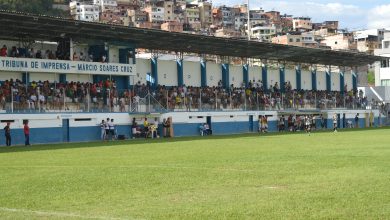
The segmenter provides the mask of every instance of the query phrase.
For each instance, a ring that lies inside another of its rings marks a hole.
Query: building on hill
[[[296,31],[306,32],[312,30],[313,28],[312,22],[310,17],[294,17],[293,20],[293,29]]]
[[[293,31],[293,16],[291,15],[283,14],[285,15],[281,15],[281,24],[282,28],[281,32],[284,34],[289,33],[287,32]]]
[[[112,11],[116,10],[116,8],[118,5],[116,0],[93,0],[93,4],[98,6],[100,7],[100,11],[103,12],[108,11],[106,10]]]
[[[74,20],[89,21],[93,22],[95,21],[99,21],[100,15],[100,10],[99,6],[93,4],[89,4],[84,2],[78,1],[71,1],[69,4],[70,12],[71,16]]]
[[[184,22],[185,30],[190,31],[200,31],[201,27],[200,16],[199,9],[197,5],[187,4],[184,9],[183,7],[184,15]]]
[[[331,47],[332,50],[356,50],[357,48],[356,42],[355,42],[353,38],[353,34],[349,33],[342,33],[334,35],[324,37],[321,43],[327,46]]]
[[[373,54],[375,49],[381,49],[382,45],[382,41],[384,38],[384,33],[389,31],[385,29],[369,29],[371,30],[356,31],[354,34],[354,39],[356,42],[357,46],[357,50],[360,52],[365,52],[371,54]]]
[[[141,27],[146,28],[146,23],[150,23],[148,20],[148,16],[147,12],[143,11],[136,10],[132,9],[131,9],[127,11],[127,14],[129,18],[129,26],[134,27]],[[151,23],[149,28],[153,27],[152,26]]]
[[[164,1],[151,1],[146,4],[143,10],[148,13],[148,21],[152,23],[154,27],[157,27],[157,29],[161,28],[161,24],[164,23],[165,15]]]
[[[248,19],[247,17],[247,13],[242,13],[242,12],[240,13],[235,15],[235,30],[238,31],[242,32],[243,33],[247,33],[247,23]]]
[[[257,26],[252,26],[250,30],[251,32],[251,39],[255,39],[262,42],[270,42],[272,41],[272,37],[276,36],[276,27],[274,26],[265,26],[255,25]]]
[[[277,33],[281,33],[283,28],[282,23],[281,16],[279,11],[267,11],[269,12],[265,12],[265,17],[266,15],[268,19],[270,24],[276,27]]]
[[[212,17],[212,5],[211,3],[206,1],[203,1],[198,3],[199,11],[199,15],[202,29],[204,30],[208,30],[212,24],[213,20],[212,22],[213,15]]]
[[[337,21],[325,21],[321,23],[313,23],[313,30],[316,31],[321,31],[321,33],[326,33],[326,36],[333,35],[337,34],[339,29],[339,22]],[[325,30],[327,31],[324,31]]]
[[[302,38],[301,33],[290,33],[292,34],[288,34],[277,36],[272,38],[272,43],[287,45],[296,46],[302,47]]]
[[[301,34],[302,38],[302,45],[303,47],[318,48],[319,46],[319,42],[316,41],[315,38],[314,34],[311,32],[305,32]]]
[[[173,32],[183,32],[183,24],[177,21],[168,21],[164,23],[161,26],[161,30]]]
[[[215,31],[215,36],[217,37],[221,37],[236,38],[240,38],[241,36],[241,32],[239,31],[235,31],[234,29],[226,28],[221,28]]]
[[[264,10],[262,9],[258,9],[260,10],[250,10],[250,25],[251,27],[260,26],[265,26],[269,24],[267,16],[264,14]]]
[[[380,49],[375,49],[374,52],[375,55],[387,57],[389,59],[383,60],[383,61],[379,63],[379,61],[375,66],[375,86],[390,86],[390,36],[390,32],[385,32],[383,37],[382,44]],[[390,94],[389,97],[390,99]]]

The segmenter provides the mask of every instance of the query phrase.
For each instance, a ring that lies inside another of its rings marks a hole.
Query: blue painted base
[[[39,129],[31,129],[30,140],[30,144],[38,144],[59,143],[64,142],[63,132],[62,128],[41,128]],[[100,128],[98,125],[93,127],[74,127],[69,129],[69,142],[77,142],[100,141]],[[249,122],[228,122],[212,123],[211,126],[214,135],[224,135],[233,134],[250,133],[250,123]],[[173,124],[175,136],[179,137],[188,136],[199,136],[200,134],[199,128],[200,124],[199,123],[187,124]],[[12,145],[24,145],[24,136],[23,129],[11,129]],[[131,138],[131,126],[117,126],[117,131],[118,135],[124,135],[128,138]],[[277,121],[269,121],[269,132],[274,132],[278,131],[277,126]],[[4,147],[5,141],[4,130],[0,128],[0,144]],[[333,129],[333,123],[331,119],[326,120],[327,129]],[[253,121],[253,133],[258,132],[258,121]],[[361,118],[359,121],[359,128],[365,128],[365,119]],[[379,118],[376,117],[374,127],[378,127],[379,123]],[[320,120],[316,120],[317,129],[320,128]],[[162,127],[160,124],[159,129],[160,136],[162,136]],[[354,119],[345,119],[353,121],[353,126],[355,128]],[[343,127],[342,122],[339,127]]]

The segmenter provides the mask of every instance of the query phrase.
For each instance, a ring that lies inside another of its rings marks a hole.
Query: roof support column
[[[23,84],[24,84],[28,85],[30,82],[30,73],[28,72],[23,72],[22,75],[22,80]]]
[[[247,86],[248,88],[249,80],[249,64],[244,64],[243,67],[243,80],[246,88]]]
[[[312,66],[310,67],[311,73],[312,89],[313,90],[317,90],[317,70],[316,66]]]
[[[301,66],[299,63],[298,66],[297,64],[295,68],[296,72],[296,80],[297,90],[301,90],[302,88],[302,83],[301,70]]]
[[[158,84],[158,56],[156,54],[152,54],[151,61],[151,77],[150,81],[151,87],[154,91],[155,90]]]
[[[62,83],[66,83],[67,79],[66,78],[66,74],[61,73],[60,75],[59,73],[59,82]],[[94,83],[96,83],[95,81]]]
[[[229,72],[230,57],[221,57],[222,65],[221,64],[222,74],[222,87],[226,89],[229,89],[230,87],[230,70]]]
[[[356,67],[354,67],[352,71],[352,78],[353,90],[356,91],[357,91],[357,76],[358,68]]]
[[[263,62],[262,60],[262,76],[263,88],[264,92],[267,92],[268,91],[267,74],[267,65],[266,61]]]
[[[340,71],[339,75],[340,79],[340,90],[341,94],[343,94],[347,91],[344,90],[345,81],[344,79],[345,67],[340,67]]]
[[[207,63],[205,59],[203,58],[202,58],[200,63],[201,81],[201,87],[206,87],[207,85],[207,76],[206,67]]]
[[[73,47],[74,47],[72,38],[69,39],[70,45],[69,43],[70,46],[69,57],[72,62],[73,60],[73,56],[74,52]]]
[[[332,86],[331,81],[331,65],[329,65],[328,67],[327,65],[326,72],[326,88],[327,92],[330,92],[331,90],[331,84]]]
[[[225,89],[229,89],[230,82],[229,79],[230,78],[229,75],[229,63],[223,63],[222,66],[222,84]]]
[[[280,91],[283,93],[285,93],[285,64],[280,64],[279,66],[280,82]]]
[[[183,67],[183,57],[181,52],[179,55],[179,56],[176,61],[177,67],[177,74],[178,86],[180,87],[184,85]]]

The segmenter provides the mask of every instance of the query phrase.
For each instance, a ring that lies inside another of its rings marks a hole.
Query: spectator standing
[[[110,132],[111,140],[115,140],[116,139],[116,135],[115,128],[114,119],[110,119],[112,120],[107,124],[109,124],[109,128]]]
[[[320,118],[321,124],[321,128],[324,129],[325,129],[325,119],[323,115],[321,115]]]
[[[359,128],[359,114],[358,112],[355,116],[355,120],[354,118],[355,122],[355,128]]]
[[[137,138],[140,137],[141,133],[142,132],[138,129],[138,125],[136,121],[136,118],[133,118],[132,123],[131,130],[132,128],[132,137],[133,139],[137,137]]]
[[[101,140],[103,140],[104,142],[105,138],[105,132],[106,134],[105,129],[105,122],[103,119],[101,123],[100,122],[101,134]]]
[[[108,117],[105,123],[105,140],[108,140],[109,136],[110,129],[109,128],[109,123],[110,119]]]
[[[145,135],[145,138],[147,138],[149,133],[149,123],[147,119],[148,118],[145,118],[143,123]]]
[[[333,116],[333,128],[334,132],[337,132],[337,123],[338,125],[337,120],[338,118],[336,112]]]
[[[82,53],[84,52],[80,52],[80,55],[79,60],[82,61],[86,61],[86,58],[84,54]]]
[[[4,46],[0,49],[0,56],[5,57],[9,56],[8,55],[8,50],[6,45],[2,45]]]
[[[369,126],[372,127],[374,126],[374,116],[373,112],[370,112],[369,117]]]
[[[30,129],[28,123],[29,123],[28,120],[25,120],[24,123],[24,128],[25,142],[25,146],[30,146],[30,137],[29,139],[30,133]]]
[[[80,59],[79,54],[78,56],[77,52],[74,52],[73,57],[73,61],[79,61]]]
[[[164,117],[162,124],[163,126],[163,137],[167,137],[167,128],[168,130],[167,126],[168,128],[167,121]]]
[[[10,122],[7,122],[6,126],[4,127],[6,142],[6,146],[11,146],[11,133],[10,126]]]

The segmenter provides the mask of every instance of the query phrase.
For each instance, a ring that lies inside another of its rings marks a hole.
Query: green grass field
[[[109,143],[90,143],[34,146],[29,148],[22,147],[0,148],[0,219],[365,219],[390,219],[390,129],[380,129],[349,132],[330,133],[332,132],[315,133],[310,136],[302,133],[280,135],[276,134],[197,138],[182,138],[167,140],[143,140]]]

